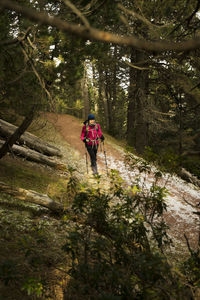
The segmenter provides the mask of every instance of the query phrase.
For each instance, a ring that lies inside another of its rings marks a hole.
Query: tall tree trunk
[[[136,118],[135,115],[135,106],[136,82],[136,71],[134,68],[130,67],[129,72],[129,79],[128,98],[128,102],[127,121],[127,141],[129,145],[134,146],[135,146],[136,141],[135,140],[135,131],[133,130],[135,127]],[[135,60],[136,55],[135,54],[135,50],[132,50],[131,53],[131,62],[132,64]]]
[[[130,67],[130,82],[128,98],[128,103],[127,126],[127,140],[130,146],[134,146],[137,152],[142,153],[145,149],[148,144],[148,105],[147,98],[148,78],[148,74],[147,70],[143,70],[137,69]],[[144,53],[133,49],[131,55],[131,63],[134,64],[140,61],[144,61],[145,57]]]
[[[115,136],[116,133],[116,119],[115,114],[116,110],[117,98],[117,61],[116,63],[117,55],[117,47],[115,44],[113,57],[114,59],[113,73],[112,86],[112,131]]]
[[[179,113],[179,155],[182,155],[183,151],[183,126],[182,111],[182,101],[181,94],[180,92],[179,99],[178,107]]]
[[[99,114],[101,114],[103,118],[102,119],[106,124],[105,123],[106,130],[109,130],[109,125],[108,110],[106,98],[105,84],[103,71],[101,67],[102,66],[98,66],[99,80],[99,97],[98,102]]]
[[[106,83],[106,97],[108,116],[108,125],[109,123],[108,130],[109,132],[114,135],[116,126],[115,123],[115,114],[117,98],[117,61],[116,63],[117,55],[117,47],[115,44],[113,54],[113,61],[109,66],[109,74],[107,71],[105,72],[106,76],[105,75]]]
[[[98,88],[98,84],[96,76],[96,73],[99,73],[96,71],[96,67],[94,63],[92,62],[91,61],[92,67],[92,83],[93,89],[92,87],[94,98],[94,102],[95,102],[94,106],[95,110],[95,113],[99,113],[98,100],[99,95]]]
[[[113,133],[111,132],[112,130],[113,121],[112,114],[112,97],[110,84],[109,80],[109,76],[107,72],[106,73],[106,77],[105,75],[106,82],[105,89],[106,101],[107,109],[106,109],[108,113],[107,112],[108,126],[108,132]]]
[[[108,103],[106,93],[105,83],[103,81],[102,83],[102,98],[104,107],[104,111],[106,124],[106,130],[109,131],[110,129],[110,121],[109,116]]]
[[[83,118],[86,119],[87,119],[87,117],[90,111],[89,95],[88,92],[88,82],[87,73],[86,64],[84,64],[84,76],[82,80],[82,93],[84,105],[83,114]]]
[[[24,132],[25,132],[32,122],[34,117],[35,112],[33,108],[25,118],[22,123],[8,139],[1,148],[0,151],[0,159],[6,155],[10,149],[18,140]]]

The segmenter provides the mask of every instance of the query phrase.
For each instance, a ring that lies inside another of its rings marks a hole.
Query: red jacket
[[[81,136],[81,138],[82,142],[85,138],[85,137],[90,141],[87,141],[88,146],[89,145],[92,145],[96,143],[99,144],[99,142],[98,138],[101,138],[102,134],[100,126],[98,123],[95,123],[95,125],[89,125],[85,124],[82,129]],[[98,131],[97,129],[98,127]],[[87,133],[86,131],[87,129]]]

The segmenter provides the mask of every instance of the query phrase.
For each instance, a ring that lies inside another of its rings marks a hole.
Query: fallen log
[[[11,152],[15,154],[15,155],[19,155],[24,157],[29,160],[39,163],[44,164],[49,166],[54,167],[58,169],[65,169],[65,165],[61,163],[60,163],[53,159],[43,154],[33,150],[17,145],[13,145],[9,152]],[[6,142],[2,140],[1,140],[0,141],[0,147]]]
[[[193,175],[185,169],[183,168],[179,171],[178,175],[183,179],[195,185],[196,186],[200,187],[200,181],[197,177]]]
[[[2,182],[0,182],[0,192],[8,194],[14,197],[15,199],[20,200],[31,203],[36,204],[49,209],[55,213],[59,213],[60,214],[64,212],[64,208],[63,205],[55,201],[48,197],[48,195],[39,193],[31,190],[27,190],[20,188],[13,188],[6,184]]]
[[[4,157],[9,151],[9,150],[13,145],[17,143],[17,142],[20,138],[25,132],[31,124],[33,120],[34,116],[34,107],[32,107],[32,109],[26,116],[23,121],[17,129],[8,137],[6,141],[0,149],[0,159]]]
[[[40,152],[47,155],[52,156],[62,156],[60,150],[56,147],[50,144],[43,141],[39,138],[32,134],[28,132],[26,132],[20,137],[19,141],[18,139],[19,144],[24,144],[28,146],[30,148]],[[14,133],[13,132],[17,129],[17,127],[1,119],[0,120],[0,136],[6,138],[7,138]]]

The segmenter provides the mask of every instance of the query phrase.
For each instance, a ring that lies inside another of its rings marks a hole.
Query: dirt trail
[[[198,216],[193,213],[194,209],[184,201],[184,198],[195,206],[200,200],[200,189],[198,189],[175,176],[170,176],[168,180],[167,188],[169,192],[167,199],[168,210],[164,215],[166,221],[170,228],[170,234],[173,240],[176,241],[176,245],[180,244],[180,254],[184,248],[181,247],[186,245],[184,237],[184,233],[186,233],[191,242],[192,247],[196,247],[198,242],[199,220]],[[80,153],[84,160],[85,147],[80,137],[83,124],[76,118],[69,115],[48,113],[47,116],[48,120],[52,122],[59,131],[62,136],[75,150],[80,152]],[[119,147],[115,149],[106,139],[105,141],[108,165],[109,169],[117,169],[120,173],[121,176],[125,181],[130,182],[130,178],[137,176],[136,172],[128,170],[123,161],[123,149]],[[98,162],[100,173],[105,175],[105,166],[103,153],[99,151],[98,154]],[[149,187],[153,182],[153,177],[151,173],[146,182]],[[160,182],[160,186],[164,185],[165,179]]]
[[[51,121],[59,131],[62,136],[75,150],[79,151],[82,157],[84,158],[85,152],[85,147],[84,143],[80,139],[82,127],[83,127],[83,123],[76,118],[72,116],[64,114],[60,114],[48,113],[46,115],[49,121]],[[123,155],[109,144],[108,144],[105,139],[105,145],[106,153],[107,153],[115,159],[113,160],[123,160]],[[102,153],[103,150],[101,146],[100,146],[97,157],[98,157],[98,163],[105,173],[105,162],[104,164],[105,159]]]

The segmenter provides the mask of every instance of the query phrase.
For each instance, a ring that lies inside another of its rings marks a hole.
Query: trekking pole
[[[86,163],[87,175],[88,173],[88,166],[87,153],[86,148],[85,151]]]
[[[105,160],[106,169],[107,175],[108,177],[108,169],[107,160],[106,153],[104,145],[104,140],[103,143],[103,149]]]

